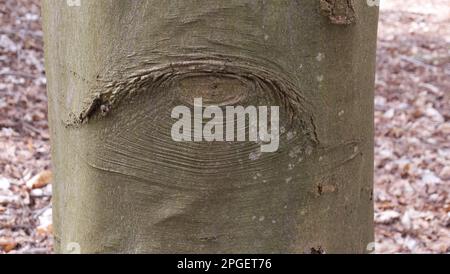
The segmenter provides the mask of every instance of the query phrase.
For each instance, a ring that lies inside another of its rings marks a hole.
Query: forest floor
[[[386,4],[382,1],[380,19],[375,106],[376,135],[375,140],[375,192],[376,253],[450,253],[450,39],[450,0],[411,1],[389,0]],[[46,103],[46,82],[43,63],[43,48],[39,0],[0,0],[0,253],[51,253],[53,244],[52,227],[50,150]]]

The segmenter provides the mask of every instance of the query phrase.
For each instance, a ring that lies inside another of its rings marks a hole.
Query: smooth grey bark
[[[64,252],[76,242],[84,253],[301,253],[305,252],[362,253],[373,239],[373,208],[372,199],[373,167],[373,92],[378,8],[367,6],[366,1],[334,0],[252,0],[218,1],[194,0],[144,1],[80,0],[81,6],[72,6],[61,0],[43,0],[43,15],[53,164],[56,174],[53,194],[56,252]],[[274,153],[255,154],[260,145],[249,142],[174,142],[170,136],[172,107],[179,105],[191,105],[194,97],[201,97],[212,105],[279,105],[282,130],[279,150]]]

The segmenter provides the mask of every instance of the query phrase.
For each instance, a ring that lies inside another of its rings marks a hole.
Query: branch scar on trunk
[[[354,8],[353,0],[320,0],[320,10],[321,14],[329,18],[329,19],[332,24],[343,25],[348,25],[356,23],[356,16]]]

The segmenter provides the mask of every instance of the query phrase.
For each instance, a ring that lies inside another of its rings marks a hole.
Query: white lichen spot
[[[264,216],[260,216],[259,219],[260,223],[261,222],[265,220],[265,217]]]
[[[288,165],[288,170],[292,170],[295,166],[294,164],[290,163]]]
[[[358,146],[355,146],[354,148],[354,152],[357,153],[359,149]]]
[[[292,181],[292,177],[289,177],[285,179],[286,184],[287,183],[290,183]]]
[[[300,215],[304,216],[305,214],[306,216],[307,210],[306,209],[302,209],[300,212]]]
[[[295,158],[296,156],[296,155],[294,151],[292,151],[294,150],[290,151],[288,155],[290,156],[288,157]]]
[[[280,133],[283,134],[287,131],[286,130],[285,127],[280,127]]]
[[[69,7],[80,7],[81,5],[81,0],[67,0],[66,2]]]
[[[260,151],[251,152],[249,155],[249,159],[253,161],[258,160],[262,154],[263,153],[259,150]]]
[[[321,155],[319,158],[319,161],[322,161],[323,159],[323,157]]]
[[[317,75],[317,80],[318,82],[322,82],[324,80],[324,76],[323,75],[319,75],[318,77]]]
[[[256,220],[257,218],[258,217],[254,216],[253,215],[252,220]]]
[[[289,131],[286,135],[286,139],[289,141],[293,139],[295,137],[296,133],[297,132],[293,132]]]
[[[299,146],[294,147],[291,151],[290,151],[288,155],[292,158],[296,158],[302,151],[302,148]]]
[[[324,59],[325,55],[322,53],[318,53],[317,57],[316,55],[316,59],[319,63],[320,62]]]
[[[303,68],[303,64],[300,64],[298,68],[300,70],[304,69]]]
[[[344,112],[346,111],[342,110],[338,113],[338,117],[339,115],[340,117],[344,115],[346,113]]]
[[[277,221],[276,220],[272,220],[272,223],[275,224],[276,224]]]
[[[308,146],[305,150],[305,152],[307,155],[311,155],[313,151],[313,148],[310,146]]]
[[[287,209],[288,207],[288,205],[286,205],[285,204],[284,209]]]
[[[267,40],[269,39],[269,35],[265,34],[264,36],[264,40],[268,41]]]
[[[303,161],[303,157],[300,157],[298,160],[299,163]]]

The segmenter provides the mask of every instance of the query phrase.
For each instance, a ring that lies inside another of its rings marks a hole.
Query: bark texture
[[[373,137],[373,85],[378,10],[367,5],[365,1],[261,0],[212,1],[200,0],[143,1],[80,0],[81,6],[71,6],[61,0],[43,0],[43,10],[53,164],[56,171],[54,190],[54,217],[57,252],[64,252],[76,242],[84,253],[244,253],[365,252],[367,245],[373,241],[372,215]],[[248,142],[174,142],[169,134],[174,120],[169,117],[173,106],[192,105],[194,97],[202,97],[205,103],[217,105],[280,105],[280,149],[274,153],[258,154],[259,144]]]

